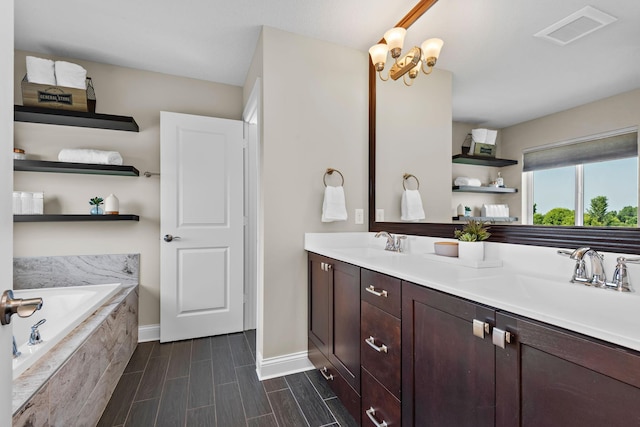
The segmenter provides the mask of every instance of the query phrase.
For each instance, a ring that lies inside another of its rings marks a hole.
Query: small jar
[[[24,150],[23,149],[15,148],[13,150],[13,156],[14,160],[26,160],[26,154]]]

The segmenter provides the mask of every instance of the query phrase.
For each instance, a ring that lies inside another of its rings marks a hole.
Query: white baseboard
[[[295,353],[269,358],[263,359],[259,352],[256,356],[256,370],[259,380],[264,380],[314,369],[313,366],[309,360],[307,351],[303,351],[301,352]]]
[[[160,325],[158,324],[139,326],[138,331],[138,342],[159,341],[160,337]]]

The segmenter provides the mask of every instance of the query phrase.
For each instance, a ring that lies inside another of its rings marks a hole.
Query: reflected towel
[[[405,190],[402,195],[401,206],[401,221],[416,221],[420,220],[425,219],[425,215],[420,194],[418,190]]]
[[[344,190],[342,186],[326,186],[325,189],[322,213],[322,222],[346,221],[348,217],[346,208],[345,195]]]
[[[55,61],[55,76],[58,86],[68,87],[87,90],[86,81],[87,71],[79,65],[64,61]]]
[[[56,80],[54,70],[54,61],[47,59],[30,56],[26,56],[27,78],[28,82],[39,84],[56,85]]]
[[[459,186],[468,186],[479,187],[481,186],[481,182],[479,179],[475,178],[461,177],[457,177],[454,181],[454,185]]]
[[[123,165],[123,160],[119,152],[113,151],[106,151],[87,149],[64,149],[59,152],[58,160],[62,162],[83,163],[117,165]]]

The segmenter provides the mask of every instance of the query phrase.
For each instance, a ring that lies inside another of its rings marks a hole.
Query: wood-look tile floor
[[[156,342],[139,343],[118,384],[98,424],[99,427],[162,427],[169,426],[226,427],[245,426],[250,427],[269,426],[287,427],[356,426],[355,422],[316,370],[258,382],[255,370],[255,330],[246,332],[163,344]]]

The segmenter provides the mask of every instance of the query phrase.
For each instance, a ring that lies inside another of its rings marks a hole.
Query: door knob
[[[173,241],[174,240],[179,240],[180,238],[180,236],[173,236],[169,234],[168,234],[163,237],[164,241],[169,242]]]
[[[41,308],[43,304],[42,298],[29,298],[31,299],[14,298],[12,290],[5,290],[0,299],[0,323],[5,326],[11,322],[11,316],[17,313],[19,317],[28,317]]]

